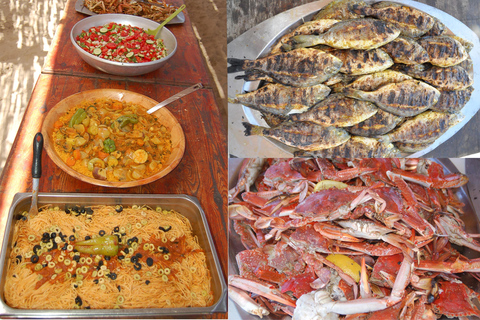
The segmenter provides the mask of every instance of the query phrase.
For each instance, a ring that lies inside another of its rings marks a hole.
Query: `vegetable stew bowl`
[[[67,97],[56,104],[48,113],[43,122],[41,131],[44,137],[44,147],[48,155],[53,162],[66,173],[75,178],[88,183],[101,186],[121,188],[134,187],[150,183],[163,177],[172,171],[179,163],[183,156],[185,148],[185,138],[183,130],[180,124],[173,114],[166,108],[161,108],[152,114],[163,125],[170,131],[172,150],[168,159],[160,171],[151,176],[146,177],[138,180],[128,181],[112,181],[96,179],[76,171],[67,165],[58,155],[54,146],[54,123],[70,109],[85,102],[94,101],[98,99],[111,99],[123,102],[133,103],[139,105],[147,110],[158,104],[158,102],[144,95],[125,90],[117,89],[96,89],[77,93]]]
[[[70,36],[71,41],[76,50],[83,60],[93,67],[106,73],[122,76],[136,76],[145,74],[156,70],[166,63],[175,54],[177,47],[177,42],[174,34],[164,27],[160,32],[160,38],[163,39],[164,45],[167,51],[167,56],[161,59],[149,62],[135,63],[131,63],[111,61],[98,57],[86,51],[77,44],[75,38],[84,31],[92,27],[102,26],[111,22],[119,24],[133,26],[145,29],[156,29],[160,24],[151,20],[136,16],[120,14],[103,14],[85,18],[75,24],[71,31]]]

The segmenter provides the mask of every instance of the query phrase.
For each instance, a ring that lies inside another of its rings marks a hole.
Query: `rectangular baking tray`
[[[471,201],[468,190],[466,185],[456,189],[454,193],[458,200],[464,204],[464,215],[461,217],[465,224],[465,231],[471,234],[476,234],[480,232],[480,212],[476,212]],[[239,274],[238,266],[235,258],[237,254],[245,249],[240,240],[240,236],[230,226],[229,233],[229,274]],[[261,318],[250,314],[243,310],[233,301],[229,300],[229,320],[257,320]],[[229,158],[229,189],[235,187],[241,167],[243,158]],[[467,273],[461,274],[460,280],[475,292],[480,293],[480,283],[474,278]],[[440,159],[429,159],[440,164],[443,166],[445,174],[459,172],[456,166],[450,159],[444,158]],[[480,258],[480,253],[465,247],[456,247],[458,251],[469,259]],[[290,320],[290,316],[279,317],[271,314],[262,318],[268,320]],[[439,320],[447,320],[447,316],[442,316]]]
[[[111,309],[40,310],[32,309],[33,310],[11,308],[4,301],[4,289],[7,265],[12,245],[13,229],[15,222],[20,218],[23,211],[29,211],[31,200],[31,193],[17,193],[14,198],[10,209],[5,231],[0,260],[0,317],[30,318],[137,318],[182,316],[207,315],[218,312],[222,313],[227,311],[226,300],[226,284],[205,215],[197,199],[187,195],[167,195],[105,194],[43,193],[39,193],[38,200],[39,206],[50,204],[57,206],[63,209],[67,206],[82,205],[86,206],[99,205],[121,205],[125,206],[140,205],[146,205],[154,208],[158,206],[168,210],[173,209],[189,219],[192,226],[193,234],[197,236],[200,246],[204,249],[212,279],[212,288],[214,295],[214,304],[209,307],[175,308]]]

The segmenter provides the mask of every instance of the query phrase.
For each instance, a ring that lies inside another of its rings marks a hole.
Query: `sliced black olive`
[[[35,254],[33,256],[32,254],[31,261],[33,263],[37,263],[39,260],[39,256]]]
[[[134,268],[137,272],[138,271],[142,268],[141,264],[137,262],[137,263],[134,264]]]
[[[119,205],[116,205],[115,208],[116,212],[120,213],[121,212],[123,211],[123,206]]]
[[[65,212],[66,214],[70,214],[70,209],[66,208],[65,207]]]
[[[44,238],[42,238],[42,242],[45,243],[51,242],[50,241],[50,239]]]
[[[137,253],[136,256],[138,259],[142,258],[143,256],[141,253]]]
[[[53,245],[52,248],[51,248],[47,251],[50,251],[58,249],[58,244],[56,242],[52,242]]]
[[[99,280],[98,279],[94,279],[93,282],[96,284],[98,284]]]
[[[75,299],[75,303],[80,306],[81,306],[83,302],[82,301],[82,300],[78,295]]]
[[[78,255],[74,255],[73,258],[74,261],[79,262],[80,258],[80,256]]]
[[[121,289],[120,285],[117,286],[117,287],[117,288],[120,293]]]
[[[47,232],[45,232],[44,234],[43,232],[42,238],[49,238],[50,236],[51,235]]]
[[[149,256],[146,260],[147,265],[149,266],[153,266],[153,259],[150,257]]]
[[[89,306],[85,307],[85,309],[92,309],[90,308],[92,307]]]
[[[108,261],[112,258],[110,256],[106,256],[104,257],[106,261]]]
[[[118,260],[122,260],[126,257],[122,255],[118,255],[117,259],[118,257]]]
[[[16,263],[19,264],[22,260],[22,256],[21,255],[17,255],[16,258]]]
[[[70,235],[69,237],[69,241],[75,241],[76,239],[74,235]]]
[[[50,235],[51,240],[52,239],[55,239],[57,235],[56,232],[52,232]]]
[[[36,245],[33,247],[33,251],[36,255],[38,251],[39,250],[41,249],[41,246],[40,245]]]
[[[112,273],[109,274],[110,279],[115,280],[117,278],[117,274],[112,272]]]
[[[147,285],[151,282],[148,280],[146,280],[145,283]]]
[[[138,243],[138,238],[136,236],[132,238],[132,242],[133,241]]]
[[[137,263],[138,261],[138,257],[136,256],[132,256],[130,260],[131,260],[132,263]]]
[[[169,232],[167,231],[171,230],[172,227],[170,226],[165,227],[159,226],[159,229],[165,232]]]
[[[85,236],[85,240],[90,240],[91,238],[91,236],[87,236],[89,235]]]
[[[128,239],[127,241],[127,245],[130,246],[131,246],[132,242],[133,243],[132,239]]]
[[[92,215],[93,215],[94,212],[92,208],[87,208],[86,211],[87,214]]]
[[[100,236],[104,236],[105,235],[105,231],[104,230],[100,230],[99,233]]]
[[[114,227],[113,231],[117,233],[118,233],[120,229],[119,228],[117,225],[116,227]]]
[[[168,254],[169,252],[169,250],[165,247],[161,247],[158,249],[162,252],[160,253]]]
[[[64,251],[67,250],[68,246],[68,243],[65,243],[63,247],[60,249]]]

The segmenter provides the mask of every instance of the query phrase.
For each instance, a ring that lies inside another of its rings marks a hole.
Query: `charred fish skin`
[[[310,47],[321,44],[325,44],[334,48],[341,49],[347,49],[368,50],[380,47],[398,37],[401,31],[390,24],[380,20],[374,19],[362,19],[364,18],[342,21],[337,23],[324,33],[319,35],[300,35],[292,38],[296,43],[295,48]]]
[[[383,71],[391,67],[394,63],[391,57],[386,52],[381,49],[365,50],[343,49],[334,50],[328,52],[341,60],[343,64],[340,70],[341,73],[352,75],[363,75]]]
[[[462,38],[458,36],[452,35],[450,35],[448,36],[460,42],[467,52],[470,52],[473,48],[474,44],[470,41],[466,39]]]
[[[323,8],[316,14],[314,15],[313,20],[326,19],[348,20],[349,19],[361,18],[364,16],[353,13],[349,10],[349,6],[353,4],[364,5],[366,3],[362,0],[334,0]]]
[[[279,141],[289,146],[304,150],[317,150],[335,147],[344,143],[350,139],[350,135],[343,129],[334,127],[326,127],[312,123],[306,122],[291,122],[287,121],[274,128],[267,128],[250,124],[250,123],[243,122],[246,136],[257,135],[269,137]]]
[[[363,91],[350,88],[346,88],[342,91],[346,96],[358,99],[369,101],[374,103],[381,109],[399,116],[406,117],[414,116],[428,109],[432,106],[437,103],[440,93],[437,89],[423,82],[415,80],[408,80],[398,83],[393,83],[385,85],[374,91],[370,92]]]
[[[460,122],[465,117],[461,114],[452,114],[430,111],[426,111],[405,122],[392,132],[388,134],[379,137],[380,141],[391,142],[397,142],[418,144],[421,143],[432,143],[450,128]]]
[[[384,71],[366,75],[359,77],[352,82],[344,86],[359,90],[366,91],[374,91],[387,84],[394,83],[399,83],[407,80],[411,80],[413,78],[401,72],[388,69]]]
[[[341,94],[333,94],[304,113],[294,114],[290,116],[289,120],[294,121],[306,121],[315,123],[321,125],[326,126],[345,127],[350,126],[363,121],[374,115],[379,110],[373,103],[365,101],[349,98]]]
[[[471,95],[473,91],[473,87],[469,87],[463,90],[440,90],[441,94],[438,102],[430,109],[433,111],[452,113],[456,113],[460,112],[463,107],[467,104],[470,99]]]
[[[423,36],[438,36],[443,35],[446,29],[446,26],[439,20],[435,17],[433,17],[434,21],[435,21],[433,27]]]
[[[349,7],[355,13],[367,16],[375,17],[379,19],[390,23],[400,30],[403,35],[413,38],[419,37],[426,33],[434,26],[435,22],[434,18],[426,13],[414,8],[397,3],[388,1],[381,1],[369,6],[362,6],[354,4]]]
[[[383,46],[382,49],[386,51],[392,58],[395,63],[412,64],[420,64],[427,63],[430,59],[428,54],[426,50],[418,43],[413,39],[404,36],[400,36]]]
[[[457,65],[450,67],[427,66],[425,65],[416,65],[414,66],[406,66],[402,68],[404,72],[413,77],[424,81],[438,88],[446,90],[462,90],[468,88],[473,84],[473,80],[465,69]]]
[[[226,59],[230,63],[229,72],[234,72],[234,70],[257,70],[267,75],[276,81],[285,85],[300,87],[310,86],[322,83],[335,74],[338,73],[342,65],[342,61],[334,56],[320,50],[312,49],[298,49],[287,52],[276,54],[254,60]]]
[[[333,158],[377,158],[382,157],[387,158],[400,156],[399,150],[391,143],[384,143],[377,140],[378,139],[364,137],[352,136],[347,142],[339,146],[327,149],[312,151],[299,151],[294,153],[294,157],[310,157]]]
[[[274,113],[265,112],[261,112],[261,116],[264,121],[266,122],[269,127],[275,127],[286,121],[288,117],[287,116],[272,114]]]
[[[229,103],[238,103],[257,110],[269,112],[280,115],[285,115],[291,112],[303,112],[312,106],[326,98],[329,94],[331,90],[329,87],[321,84],[309,87],[295,88],[297,87],[290,87],[279,84],[267,84],[257,90],[243,94],[238,94],[235,99],[229,99]]]
[[[462,62],[468,58],[468,54],[466,50],[463,46],[459,41],[452,37],[446,36],[434,36],[430,37],[424,37],[419,39],[419,43],[426,51],[430,59],[430,64],[442,67],[447,67],[456,65]]]
[[[293,48],[294,42],[291,38],[298,35],[315,35],[322,34],[335,24],[341,20],[329,19],[318,19],[320,20],[306,22],[293,30],[293,31],[281,37],[279,41],[271,48],[270,54],[274,54],[282,52],[291,51]]]
[[[412,153],[421,151],[425,149],[433,143],[434,142],[418,143],[409,143],[395,142],[394,144],[401,152],[408,153]]]
[[[382,110],[383,109],[379,109],[377,113],[371,117],[353,126],[345,129],[351,134],[357,136],[370,137],[374,137],[378,136],[383,135],[393,130],[404,118]]]

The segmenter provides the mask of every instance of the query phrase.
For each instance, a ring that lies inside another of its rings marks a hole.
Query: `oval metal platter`
[[[291,9],[277,15],[257,25],[229,43],[227,47],[227,54],[228,58],[256,59],[267,55],[278,39],[292,29],[311,19],[315,14],[332,0],[320,0]],[[229,126],[229,152],[230,156],[247,158],[252,157],[292,157],[296,149],[285,145],[272,139],[259,136],[244,136],[242,122],[246,121],[256,125],[269,127],[262,118],[259,112],[245,106],[229,104],[228,110]],[[464,24],[452,16],[438,9],[425,4],[410,0],[395,0],[395,1],[418,9],[428,13],[442,21],[453,34],[458,35],[474,44],[473,48],[469,53],[473,63],[473,69],[471,73],[474,78],[474,89],[476,85],[475,80],[480,78],[480,41],[476,34]],[[480,107],[480,90],[474,90],[470,100],[460,112],[465,116],[460,123],[451,128],[432,144],[421,151],[411,154],[403,154],[407,157],[420,157],[435,149],[454,135],[476,114]],[[239,73],[228,74],[228,97],[233,97],[237,94],[255,90],[259,87],[260,81],[250,81],[236,80],[235,76]]]

